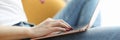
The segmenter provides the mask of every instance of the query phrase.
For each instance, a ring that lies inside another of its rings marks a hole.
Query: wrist
[[[33,27],[29,27],[31,28],[27,28],[26,35],[30,38],[35,38],[36,37],[35,33],[33,29],[35,28]]]
[[[33,38],[32,27],[28,28],[25,29],[27,29],[26,32],[27,37],[32,38]]]

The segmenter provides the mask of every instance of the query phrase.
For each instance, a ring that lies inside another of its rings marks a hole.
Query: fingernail
[[[67,28],[66,31],[70,31],[74,29],[72,28]]]
[[[71,30],[67,30],[65,31],[69,31]]]
[[[73,28],[68,28],[71,30],[73,30]]]

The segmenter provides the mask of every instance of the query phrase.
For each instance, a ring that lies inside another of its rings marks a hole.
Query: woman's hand
[[[50,18],[48,18],[48,19],[44,21],[38,25],[37,25],[29,30],[29,34],[28,32],[29,36],[31,36],[33,38],[39,37],[43,37],[55,32],[64,31],[69,31],[71,28],[71,26],[67,24],[67,23],[62,20],[54,20]]]

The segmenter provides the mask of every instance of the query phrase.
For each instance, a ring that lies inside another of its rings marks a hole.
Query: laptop
[[[90,27],[91,29],[91,27],[96,19],[98,15],[100,6],[99,7],[98,3],[94,4],[97,6],[93,9],[93,12],[89,13],[91,15],[83,16],[83,17],[82,21],[83,19],[83,23],[85,19],[86,25],[85,23],[82,27],[78,28],[72,30],[67,32],[63,32],[56,34],[48,36],[36,38],[34,39],[38,40],[47,39],[57,37],[67,35],[71,34],[84,32],[88,30]],[[86,20],[87,18],[88,20],[87,21],[89,22],[86,22]],[[84,9],[84,11],[85,11],[85,10]]]

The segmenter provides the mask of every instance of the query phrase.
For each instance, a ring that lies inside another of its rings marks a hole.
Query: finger
[[[47,21],[50,22],[52,22],[50,23],[56,26],[60,26],[64,28],[72,28],[69,24],[62,20],[55,20],[51,18],[48,18]]]
[[[65,24],[66,24],[66,26],[70,27],[71,29],[71,27],[68,23],[61,19],[60,21]]]
[[[57,20],[64,24],[64,26],[66,26],[68,28],[72,28],[69,24],[64,21],[65,20],[59,19],[61,20]]]
[[[57,25],[64,28],[68,31],[73,30],[73,28],[68,24],[62,21],[61,23],[61,20],[58,20],[58,24]]]
[[[52,19],[52,18],[47,18],[47,19],[40,23],[39,25],[43,24],[46,25],[52,22],[53,22],[57,21]]]
[[[53,20],[55,19],[49,18],[47,19],[49,20]]]
[[[65,31],[67,30],[65,28],[57,27],[53,27],[52,31],[53,29],[53,32]]]
[[[57,21],[51,18],[48,18],[44,21]]]
[[[62,28],[64,28],[68,31],[73,30],[71,26],[70,28],[70,25],[69,25],[57,20],[58,21],[51,22],[52,25],[55,25],[51,27],[58,27],[58,26]]]
[[[46,22],[47,21],[57,21],[51,18],[48,18],[44,21]]]

